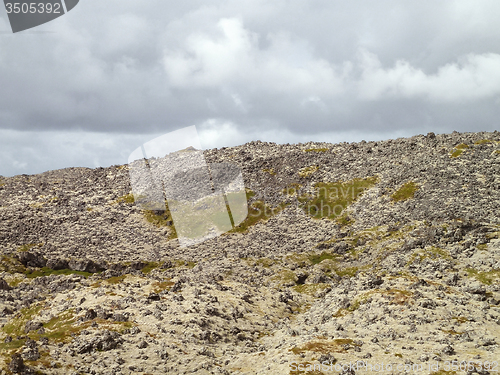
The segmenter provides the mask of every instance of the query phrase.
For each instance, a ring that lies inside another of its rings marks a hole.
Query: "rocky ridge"
[[[249,197],[249,207],[269,208],[269,213],[219,237],[188,248],[180,248],[175,237],[175,229],[166,212],[144,212],[133,203],[127,165],[96,169],[72,168],[35,175],[0,178],[0,325],[3,373],[90,374],[134,374],[187,373],[214,374],[297,374],[309,364],[362,362],[366,364],[438,365],[441,372],[448,360],[472,361],[484,367],[454,373],[495,373],[483,364],[499,359],[500,324],[500,133],[454,133],[375,142],[283,145],[255,142],[237,147],[204,151],[208,163],[233,163],[241,169]],[[309,210],[318,201],[313,194],[321,186],[338,195],[323,202],[342,206],[339,214],[323,215]],[[315,373],[332,373],[323,368]]]

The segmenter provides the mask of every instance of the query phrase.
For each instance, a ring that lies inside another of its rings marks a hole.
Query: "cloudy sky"
[[[203,148],[231,146],[257,139],[282,143],[321,141],[331,142],[387,139],[436,132],[497,130],[500,119],[500,4],[497,0],[410,1],[372,0],[343,1],[329,0],[182,0],[81,0],[79,5],[66,15],[36,28],[12,34],[5,9],[0,8],[0,175],[30,174],[70,166],[106,166],[126,163],[129,153],[153,137],[196,124]]]

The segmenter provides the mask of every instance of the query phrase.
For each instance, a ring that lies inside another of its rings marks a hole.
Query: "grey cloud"
[[[438,2],[362,1],[355,2],[259,0],[182,1],[85,0],[67,15],[35,29],[54,33],[0,33],[0,129],[11,129],[17,137],[0,139],[3,161],[8,161],[8,172],[40,168],[60,167],[60,154],[50,151],[37,159],[43,150],[50,150],[50,137],[43,136],[44,130],[60,135],[59,142],[66,143],[64,135],[80,131],[92,140],[100,133],[114,139],[136,135],[141,139],[187,126],[198,125],[211,140],[210,145],[232,144],[258,138],[283,142],[322,138],[351,140],[430,132],[493,130],[499,114],[500,86],[500,3],[492,0],[477,2],[463,0]],[[82,165],[94,165],[93,154],[102,163],[118,161],[121,150],[138,145],[130,143],[105,147],[97,141],[85,158],[64,159]],[[40,137],[38,144],[31,144],[21,160],[7,151],[8,139],[21,146],[23,135]],[[0,13],[0,30],[10,30],[5,13]],[[215,135],[218,129],[233,136]]]

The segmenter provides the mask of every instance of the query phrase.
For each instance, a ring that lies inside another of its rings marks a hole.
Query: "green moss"
[[[395,356],[399,358],[403,358],[403,355],[400,353],[394,353],[394,357]]]
[[[70,337],[71,337],[71,333],[75,333],[82,329],[74,326],[76,322],[76,318],[73,309],[69,309],[52,318],[48,322],[43,325],[46,332],[43,336],[49,338],[50,341],[58,341],[56,342],[64,341]]]
[[[123,281],[126,277],[126,275],[120,275],[122,276],[117,276],[111,277],[107,279],[106,280],[107,283],[112,284],[119,284],[123,282]]]
[[[486,272],[479,271],[475,269],[469,268],[465,268],[466,271],[470,277],[473,277],[482,283],[487,285],[491,285],[494,281],[500,278],[500,270],[493,270]]]
[[[333,220],[342,215],[345,208],[354,202],[368,189],[372,187],[379,181],[376,176],[363,179],[356,179],[342,183],[342,181],[329,183],[321,182],[314,185],[315,191],[313,195],[307,195],[299,196],[298,199],[305,213],[316,219],[327,218]]]
[[[155,211],[151,210],[144,210],[143,213],[146,221],[155,226],[159,228],[165,227],[169,227],[169,234],[167,239],[170,240],[177,238],[177,233],[175,228],[170,210],[169,210],[167,202],[165,201],[166,210],[162,212]]]
[[[390,304],[404,305],[408,304],[413,294],[409,291],[398,289],[376,289],[360,295],[356,297],[350,305],[346,308],[342,308],[337,311],[332,317],[342,317],[347,315],[357,310],[362,305],[366,303],[369,298],[376,294],[381,295],[388,299]]]
[[[329,148],[308,148],[310,149],[305,149],[304,152],[319,152],[323,153],[329,151]]]
[[[68,342],[72,340],[74,335],[78,334],[83,330],[89,328],[94,322],[99,324],[100,328],[121,332],[127,328],[131,328],[134,324],[131,322],[117,322],[96,318],[92,320],[81,323],[78,322],[78,318],[73,309],[70,309],[62,312],[48,321],[47,323],[43,324],[45,330],[44,334],[37,336],[42,337],[47,337],[50,342]]]
[[[497,155],[499,155],[500,154],[500,150],[496,150],[493,152]]]
[[[15,339],[8,343],[2,342],[0,342],[0,352],[11,351],[21,348],[24,345],[25,341],[26,340],[19,340]]]
[[[248,214],[246,218],[240,224],[236,226],[230,231],[227,233],[243,233],[248,231],[250,227],[262,221],[262,222],[266,221],[270,218],[280,213],[288,204],[282,203],[275,207],[268,206],[262,201],[258,200],[249,205],[248,210]]]
[[[273,176],[277,175],[276,174],[276,173],[273,168],[270,168],[266,169],[261,170],[265,173],[267,173]]]
[[[482,139],[484,140],[480,140],[473,143],[476,145],[480,145],[492,143],[494,142],[488,139]]]
[[[271,266],[276,263],[275,262],[274,260],[267,258],[258,258],[260,259],[256,259],[253,263],[253,266],[258,265],[259,265],[266,268],[272,267]]]
[[[291,184],[282,190],[281,193],[285,195],[292,196],[296,195],[298,196],[302,187],[303,186],[297,183],[292,183],[294,184]]]
[[[298,280],[297,276],[293,271],[289,270],[281,270],[281,271],[274,275],[271,279],[281,286],[292,286],[296,284]]]
[[[355,222],[355,220],[346,213],[345,213],[338,217],[337,216],[336,222],[342,227],[353,225]]]
[[[403,201],[414,197],[415,192],[419,189],[418,185],[413,182],[408,182],[402,186],[391,196],[394,201]]]
[[[479,244],[475,247],[479,250],[484,251],[488,249],[488,245],[486,244]]]
[[[313,265],[321,263],[323,260],[330,259],[338,259],[339,257],[339,255],[325,252],[320,253],[322,254],[313,254],[309,256],[309,260]]]
[[[454,320],[456,320],[457,323],[460,324],[464,323],[469,321],[469,319],[465,317],[455,316],[451,318]]]
[[[340,317],[346,316],[346,315],[355,311],[359,308],[364,301],[359,299],[357,299],[350,305],[346,308],[342,308],[337,311],[337,312],[333,314],[333,317],[339,318]]]
[[[13,257],[7,256],[2,256],[0,264],[0,271],[7,272],[12,274],[19,273],[24,273],[26,272],[26,268],[19,261],[19,260]]]
[[[376,292],[381,294],[389,298],[391,303],[392,304],[403,305],[408,303],[413,294],[412,292],[406,290],[396,289],[390,289],[388,290],[380,290]]]
[[[122,203],[133,204],[135,201],[133,193],[129,193],[116,199],[115,202],[116,203]]]
[[[164,213],[159,214],[154,211],[150,210],[144,210],[144,215],[146,220],[150,223],[160,228],[163,227],[167,227],[171,226],[171,220],[172,220],[170,216]]]
[[[452,149],[450,157],[453,158],[455,158],[461,155],[465,150],[469,148],[470,147],[466,144],[462,143],[456,146]]]
[[[146,266],[141,269],[141,270],[144,274],[148,274],[154,269],[159,267],[160,265],[160,263],[156,262],[148,262]]]
[[[314,165],[312,166],[305,167],[300,169],[298,173],[299,177],[303,178],[307,178],[309,177],[316,172],[319,168],[319,166]]]
[[[21,309],[20,311],[16,313],[12,319],[1,328],[2,332],[13,337],[21,336],[25,335],[24,331],[26,323],[30,320],[32,320],[37,316],[44,306],[44,303],[37,303],[29,307]]]
[[[89,277],[89,276],[93,275],[93,273],[81,271],[77,271],[69,269],[66,269],[56,270],[45,267],[38,269],[31,272],[26,271],[25,273],[28,278],[32,278],[41,277],[52,275],[70,275],[72,274],[81,275],[85,277]]]
[[[163,291],[168,290],[168,292],[175,283],[169,279],[165,281],[157,281],[153,282],[152,287],[152,291],[155,293],[159,293]]]
[[[337,268],[335,269],[335,273],[340,277],[352,277],[356,276],[357,272],[359,271],[359,267],[347,267],[343,268]]]
[[[35,244],[31,243],[29,244],[25,244],[21,246],[20,245],[17,249],[18,252],[26,252],[33,248],[34,247],[42,247],[43,245],[43,243],[41,243]]]
[[[437,247],[428,247],[424,249],[420,249],[415,251],[410,257],[409,261],[407,262],[406,266],[408,266],[416,262],[416,261],[421,262],[425,260],[425,259],[429,259],[433,260],[440,259],[452,260],[453,259],[447,251],[443,249]]]

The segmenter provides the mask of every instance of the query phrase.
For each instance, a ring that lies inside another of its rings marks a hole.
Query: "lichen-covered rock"
[[[500,316],[500,132],[417,136],[389,141],[330,144],[316,143],[293,145],[253,142],[237,147],[204,151],[208,163],[234,162],[242,171],[251,207],[266,209],[268,213],[255,222],[249,220],[232,232],[183,249],[174,237],[171,217],[165,212],[146,212],[134,205],[127,165],[93,169],[73,168],[36,175],[3,178],[0,193],[0,247],[3,251],[0,266],[0,340],[9,351],[0,353],[0,369],[33,373],[22,360],[41,373],[54,374],[182,373],[249,374],[293,373],[290,363],[347,363],[362,360],[368,363],[426,364],[461,358],[489,361],[499,358]],[[330,187],[329,196],[343,211],[338,217],[313,218],[307,211],[306,203],[319,203],[313,195],[317,186]],[[460,143],[469,145],[459,156],[449,157]],[[369,178],[374,183],[361,191],[356,184]],[[19,351],[15,361],[10,358],[12,351]]]

